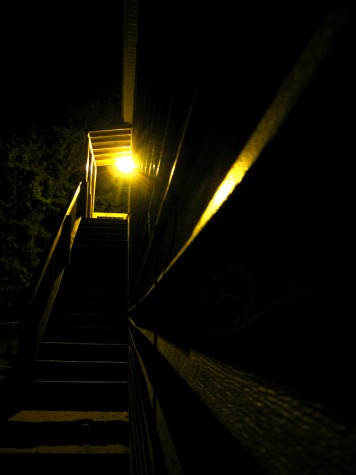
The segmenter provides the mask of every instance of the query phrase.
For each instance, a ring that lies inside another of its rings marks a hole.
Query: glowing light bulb
[[[116,161],[116,167],[121,173],[128,174],[132,173],[136,167],[136,166],[134,162],[130,156],[122,156],[124,157],[119,157]]]

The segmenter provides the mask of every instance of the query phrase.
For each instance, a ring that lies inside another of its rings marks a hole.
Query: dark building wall
[[[131,186],[130,253],[130,373],[131,469],[134,474],[186,474],[209,471],[217,473],[306,474],[353,474],[356,470],[354,351],[350,292],[352,203],[351,166],[353,149],[354,71],[354,15],[352,2],[296,2],[237,5],[221,2],[212,6],[175,2],[141,2],[139,12],[133,146],[141,163],[139,174]],[[247,165],[242,179],[207,225],[192,239],[195,228],[221,181],[233,165],[237,168]]]

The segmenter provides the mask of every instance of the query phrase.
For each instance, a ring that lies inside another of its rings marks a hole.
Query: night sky
[[[81,104],[108,86],[121,88],[122,20],[122,10],[120,2],[116,2],[115,9],[92,9],[87,6],[78,8],[72,4],[68,6],[61,4],[60,10],[51,3],[36,7],[30,4],[19,7],[6,6],[2,12],[2,30],[0,34],[2,49],[1,72],[1,129],[9,127],[9,123],[23,125],[28,117],[44,118],[64,114],[68,102],[73,105]]]

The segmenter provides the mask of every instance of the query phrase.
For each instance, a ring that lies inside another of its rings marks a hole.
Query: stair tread
[[[69,379],[65,380],[33,379],[32,382],[35,385],[41,384],[42,386],[45,385],[47,386],[54,385],[58,386],[59,385],[71,387],[69,386],[79,386],[83,387],[87,386],[106,387],[118,386],[117,387],[123,386],[126,390],[127,384],[127,380],[122,379],[112,380],[71,380]]]
[[[89,364],[93,363],[98,364],[108,364],[112,365],[117,364],[127,364],[127,362],[119,360],[76,360],[54,359],[37,359],[36,358],[35,363],[63,363],[67,364],[68,363],[85,364]]]
[[[102,342],[87,342],[59,341],[51,341],[47,340],[49,341],[43,341],[42,340],[41,345],[53,345],[57,346],[61,345],[76,346],[82,347],[85,346],[94,347],[98,346],[115,347],[128,347],[128,343],[120,343]]]
[[[67,311],[63,310],[60,312],[56,312],[51,315],[57,317],[55,318],[60,318],[61,316],[78,315],[82,316],[86,316],[89,318],[98,317],[98,318],[102,317],[103,318],[107,317],[114,318],[118,318],[123,317],[127,318],[126,312],[121,311],[121,312],[115,311],[117,312],[111,312],[99,313],[97,312],[89,313],[82,311]]]
[[[46,454],[58,453],[83,454],[128,454],[128,411],[68,411],[58,410],[54,411],[48,410],[21,410],[7,420],[0,435],[1,443],[0,454],[8,453],[21,454],[27,453]],[[33,429],[29,432],[29,424],[33,425]]]
[[[42,384],[55,385],[57,386],[62,385],[77,384],[81,384],[85,385],[92,384],[104,386],[105,385],[109,386],[111,383],[111,386],[118,385],[125,383],[126,381],[125,379],[121,379],[103,380],[97,379],[87,380],[89,379],[77,380],[76,378],[70,379],[42,379],[38,378],[33,380],[33,384]]]
[[[86,455],[92,454],[99,455],[113,454],[114,455],[128,455],[128,446],[124,444],[116,444],[94,445],[84,444],[86,445],[68,445],[52,446],[40,445],[32,447],[0,447],[0,455],[7,454],[16,454],[16,456],[23,454],[41,454],[50,455],[55,454]]]
[[[119,322],[114,322],[103,325],[94,324],[92,325],[88,325],[82,322],[74,322],[70,324],[66,324],[58,322],[51,324],[48,328],[53,335],[53,330],[57,331],[61,331],[70,330],[68,331],[76,330],[76,331],[80,330],[84,331],[89,330],[105,332],[110,331],[114,331],[114,332],[127,327],[127,323],[123,321],[122,322],[118,321]],[[68,341],[73,341],[73,339],[69,337]]]
[[[56,422],[65,420],[66,421],[72,421],[85,419],[89,419],[95,421],[109,421],[113,420],[127,422],[129,416],[127,411],[62,411],[34,410],[22,410],[11,417],[10,420],[15,421],[30,422],[34,420],[37,422]]]
[[[9,418],[0,430],[0,457],[7,457],[12,466],[28,469],[28,464],[36,463],[35,469],[42,463],[51,467],[58,461],[64,468],[68,462],[67,456],[90,456],[80,458],[92,469],[96,462],[101,469],[102,463],[101,456],[109,455],[114,457],[116,466],[127,472],[129,466],[128,461],[128,320],[127,316],[128,222],[121,219],[81,218],[73,244],[69,264],[66,269],[57,298],[45,328],[25,391],[18,395],[18,402],[22,410]],[[32,457],[39,453],[42,457]]]

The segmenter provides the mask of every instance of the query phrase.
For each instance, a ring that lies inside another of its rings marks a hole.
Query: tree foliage
[[[80,171],[83,166],[85,140],[80,140],[78,136],[64,126],[49,130],[42,129],[38,131],[31,129],[26,136],[12,136],[8,141],[0,142],[0,304],[1,314],[8,314],[12,307],[18,304],[32,277],[33,273],[41,258],[52,232],[46,223],[46,216],[60,213],[64,208],[75,182],[79,181]],[[57,138],[55,147],[53,142]]]
[[[0,321],[14,318],[17,308],[22,300],[45,250],[53,231],[53,222],[59,222],[49,218],[60,216],[65,210],[74,191],[80,182],[85,180],[85,169],[87,149],[87,131],[116,126],[119,122],[118,115],[120,97],[118,93],[106,91],[108,98],[103,102],[103,91],[93,90],[86,98],[85,104],[67,105],[61,116],[56,116],[54,109],[50,116],[35,116],[16,130],[11,130],[0,142]]]

